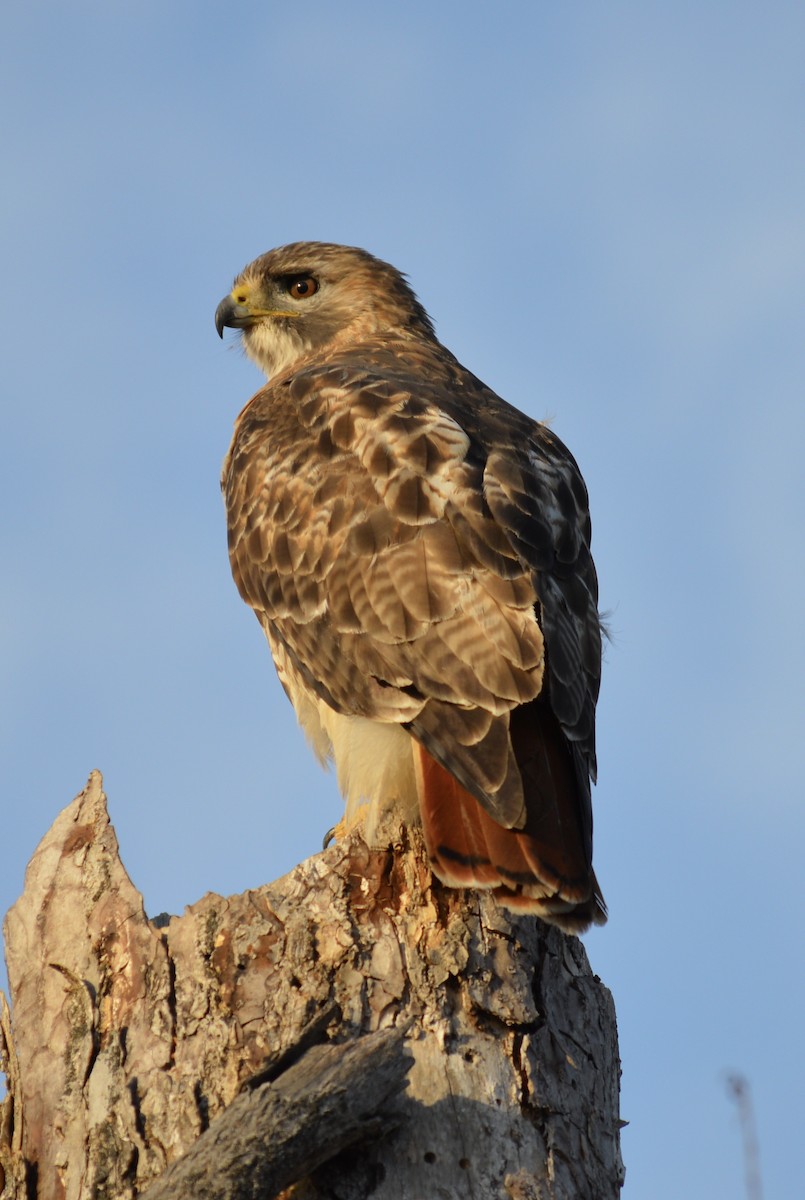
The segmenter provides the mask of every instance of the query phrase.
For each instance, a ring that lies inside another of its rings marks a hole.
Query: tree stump
[[[486,894],[445,889],[432,877],[418,832],[397,827],[384,849],[370,849],[355,832],[268,886],[229,898],[209,894],[178,917],[146,918],[141,897],[123,869],[99,774],[93,773],[85,790],[59,816],[29,864],[23,895],[6,916],[5,934],[12,1007],[0,1015],[0,1050],[8,1088],[0,1113],[0,1197],[5,1200],[195,1199],[283,1196],[325,1200],[606,1200],[619,1194],[623,1173],[619,1152],[618,1059],[614,1008],[610,994],[591,972],[582,943],[531,917],[512,917]]]

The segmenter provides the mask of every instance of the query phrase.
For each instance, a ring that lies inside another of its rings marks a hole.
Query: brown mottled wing
[[[466,431],[488,447],[484,475],[484,493],[493,518],[505,534],[520,563],[530,569],[537,599],[536,610],[546,645],[545,687],[541,698],[548,704],[568,745],[578,786],[582,840],[590,860],[592,855],[592,818],[589,783],[596,778],[595,708],[599,691],[602,649],[597,577],[590,549],[591,532],[587,491],[575,460],[560,440],[545,426],[532,421],[477,382],[480,403],[472,406],[465,419]]]
[[[543,694],[570,745],[583,790],[583,842],[589,842],[589,773],[594,770],[593,719],[600,659],[600,638],[584,485],[571,455],[548,432],[500,400],[440,348],[348,356],[265,387],[243,411],[224,470],[232,566],[239,589],[303,684],[339,712],[405,724],[424,747],[502,826],[523,828],[529,821],[510,714]],[[542,688],[547,644],[547,692]]]

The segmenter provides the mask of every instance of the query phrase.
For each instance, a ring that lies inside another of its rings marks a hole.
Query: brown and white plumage
[[[368,803],[370,828],[384,807],[398,806],[408,820],[421,819],[434,870],[447,885],[492,888],[505,905],[527,909],[573,932],[606,918],[593,870],[590,780],[595,774],[594,715],[600,675],[601,639],[586,490],[576,463],[555,435],[496,396],[441,346],[423,309],[399,272],[360,249],[320,243],[298,243],[271,251],[245,269],[216,313],[216,326],[241,328],[245,350],[271,379],[241,411],[223,471],[232,569],[239,591],[263,625],[284,688],[318,754],[333,758],[349,816]]]

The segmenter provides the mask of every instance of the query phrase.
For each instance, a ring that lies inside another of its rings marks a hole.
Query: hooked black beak
[[[251,316],[249,308],[245,305],[236,303],[232,296],[228,294],[218,306],[215,313],[215,326],[219,336],[223,338],[223,331],[225,327],[238,328],[243,328],[251,322]]]

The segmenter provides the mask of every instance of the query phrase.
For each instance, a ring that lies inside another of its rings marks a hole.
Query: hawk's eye
[[[292,297],[301,299],[310,297],[318,291],[319,287],[317,280],[309,276],[292,279],[288,284],[287,288],[288,292]]]

